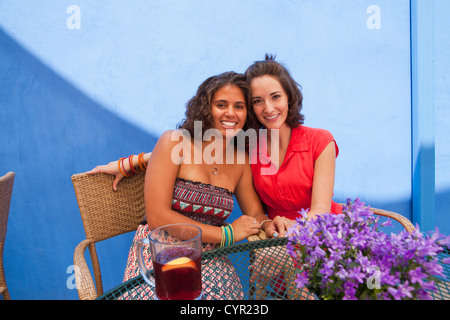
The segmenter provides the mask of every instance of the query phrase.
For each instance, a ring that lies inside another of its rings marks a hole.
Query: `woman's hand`
[[[241,241],[252,235],[259,233],[260,229],[260,224],[255,218],[245,215],[243,215],[231,223],[234,233],[234,242],[236,243]]]
[[[90,174],[103,173],[110,174],[115,176],[115,179],[113,183],[113,190],[117,192],[117,187],[119,182],[124,178],[124,176],[120,171],[118,167],[118,163],[117,161],[113,161],[106,165],[101,165],[97,166],[93,169],[85,173]]]
[[[278,216],[276,216],[271,222],[267,223],[266,223],[264,231],[269,238],[276,237],[286,237],[286,231],[292,226],[295,221],[284,217]]]

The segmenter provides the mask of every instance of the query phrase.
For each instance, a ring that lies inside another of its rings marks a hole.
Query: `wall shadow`
[[[104,164],[130,154],[152,150],[157,138],[121,119],[87,96],[36,58],[0,28],[0,170],[5,173],[13,170],[16,174],[4,253],[6,277],[12,299],[79,299],[75,289],[71,289],[71,274],[68,268],[72,265],[74,248],[85,236],[70,176],[75,173],[84,172],[99,164]],[[105,290],[121,282],[130,243],[128,236],[127,241],[118,241],[104,244],[99,253],[105,273],[104,282]]]

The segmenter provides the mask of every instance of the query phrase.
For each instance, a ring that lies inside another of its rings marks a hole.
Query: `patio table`
[[[297,289],[294,281],[295,277],[295,272],[289,264],[293,262],[288,257],[285,249],[287,242],[287,238],[273,238],[257,241],[243,242],[229,246],[206,251],[202,253],[202,269],[212,265],[213,261],[218,258],[226,257],[231,261],[240,280],[241,287],[236,289],[244,300],[268,300],[272,299],[281,300],[317,300],[316,296],[305,289]],[[141,275],[139,275],[119,285],[97,298],[101,300],[134,299],[149,299],[150,286],[146,283]],[[263,281],[259,270],[260,265],[256,265],[253,269],[248,268],[253,262],[260,263],[259,259],[254,259],[261,250],[265,250],[272,257],[271,261],[276,261],[273,263],[282,263],[288,267],[268,281]],[[432,294],[433,299],[438,300],[450,300],[450,265],[443,264],[445,278],[437,285],[438,291]],[[217,286],[226,285],[226,283],[219,283],[226,277],[221,277],[221,270],[217,269],[214,273],[218,277],[213,281],[209,280],[204,282],[204,293],[213,290]],[[441,253],[440,260],[450,255],[448,247],[445,252]],[[251,273],[258,281],[250,281]],[[293,272],[287,275],[289,269]],[[218,299],[225,299],[219,296]]]

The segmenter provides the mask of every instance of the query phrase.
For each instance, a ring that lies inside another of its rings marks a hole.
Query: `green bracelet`
[[[234,244],[234,231],[231,225],[232,224],[229,224],[225,226],[221,226],[222,232],[221,242],[220,247],[227,246]]]

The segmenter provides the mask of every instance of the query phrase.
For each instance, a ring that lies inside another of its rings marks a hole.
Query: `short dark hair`
[[[212,76],[207,79],[199,86],[195,96],[188,101],[186,107],[185,118],[178,126],[178,128],[185,129],[194,137],[194,121],[202,121],[202,135],[207,130],[213,127],[213,120],[211,112],[211,101],[215,93],[221,88],[227,85],[234,85],[238,87],[242,90],[244,96],[247,109],[247,118],[243,130],[255,127],[256,119],[255,115],[249,115],[251,99],[250,87],[245,75],[231,71]]]
[[[277,79],[288,96],[288,114],[286,122],[290,127],[296,127],[304,123],[304,117],[301,113],[303,97],[301,91],[301,87],[292,77],[286,67],[275,60],[275,56],[267,54],[266,53],[265,60],[255,62],[246,70],[245,74],[249,83],[250,84],[253,79],[267,75],[271,76]],[[249,111],[255,119],[253,108],[249,108]],[[257,120],[259,128],[262,125]]]

